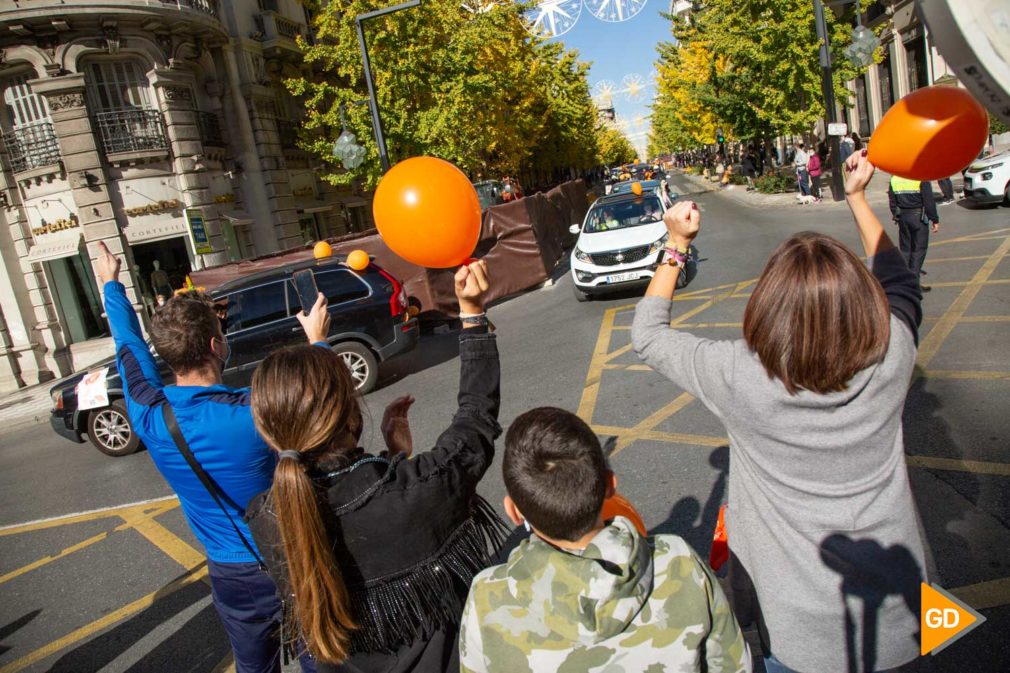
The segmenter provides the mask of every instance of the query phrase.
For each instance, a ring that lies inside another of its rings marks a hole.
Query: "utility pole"
[[[821,43],[820,48],[820,63],[822,71],[822,87],[825,109],[825,120],[828,125],[837,122],[836,108],[828,33],[823,7],[821,0],[813,0],[817,35]],[[832,159],[832,190],[834,202],[844,200],[844,179],[840,157],[839,136],[828,135],[829,146]]]

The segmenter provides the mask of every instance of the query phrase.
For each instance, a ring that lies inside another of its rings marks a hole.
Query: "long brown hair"
[[[348,595],[320,513],[317,489],[305,471],[315,451],[342,446],[349,434],[356,440],[361,431],[361,417],[353,383],[343,360],[330,350],[315,346],[299,346],[275,351],[260,364],[253,377],[251,401],[253,418],[261,435],[274,450],[299,451],[302,460],[287,458],[278,459],[271,490],[271,497],[281,533],[291,589],[294,595],[293,625],[300,628],[310,652],[319,660],[337,663],[347,658],[351,630],[356,628],[349,605]]]
[[[746,343],[757,355],[769,376],[780,380],[791,395],[802,389],[821,394],[846,390],[846,383],[859,371],[882,360],[887,351],[890,335],[890,312],[882,286],[860,260],[840,242],[832,237],[811,232],[801,232],[779,245],[768,262],[749,301],[745,312],[743,330]]]

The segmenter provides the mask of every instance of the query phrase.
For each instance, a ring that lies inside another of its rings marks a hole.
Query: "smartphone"
[[[312,269],[304,269],[294,273],[292,279],[304,314],[308,314],[317,301],[319,292]]]

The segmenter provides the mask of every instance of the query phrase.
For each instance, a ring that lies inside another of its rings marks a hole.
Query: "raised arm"
[[[849,173],[846,183],[846,198],[854,217],[870,268],[884,289],[892,313],[908,326],[914,337],[918,340],[918,327],[921,321],[921,293],[918,280],[910,270],[866,201],[865,188],[874,174],[875,168],[867,159],[865,149],[850,156],[846,163]],[[893,209],[894,197],[889,187],[889,195]]]
[[[128,400],[147,406],[160,402],[163,385],[157,364],[144,339],[137,316],[125,292],[125,288],[118,280],[121,260],[111,253],[104,242],[98,242],[99,253],[96,263],[99,277],[103,284],[104,296],[104,305],[111,329],[116,351],[117,364]]]

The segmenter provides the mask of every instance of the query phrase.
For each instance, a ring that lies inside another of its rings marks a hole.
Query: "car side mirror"
[[[572,224],[569,229],[569,232],[576,235],[580,233],[581,228],[581,224]]]

